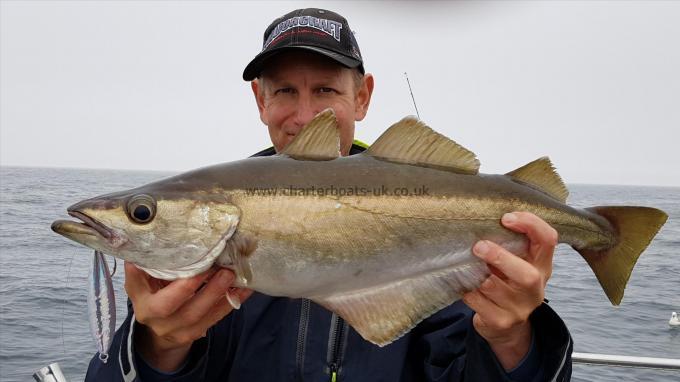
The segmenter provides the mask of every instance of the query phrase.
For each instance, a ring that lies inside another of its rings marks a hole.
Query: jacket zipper
[[[570,347],[572,342],[571,337],[568,337],[568,342],[559,367],[556,372],[554,376],[551,380],[551,382],[556,382],[558,377],[559,377],[564,368]],[[564,377],[563,375],[562,381],[564,381]]]
[[[333,382],[338,382],[338,376],[343,348],[345,340],[345,327],[346,325],[343,319],[334,314],[333,314],[331,322],[331,330],[329,334],[328,351],[327,360],[329,365],[330,381]]]
[[[304,366],[304,362],[306,343],[307,330],[308,326],[310,309],[310,300],[306,299],[302,299],[301,302],[300,314],[297,340],[296,347],[296,366],[298,374],[298,380],[303,381]]]

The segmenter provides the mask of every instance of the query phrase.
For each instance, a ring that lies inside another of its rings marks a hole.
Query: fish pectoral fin
[[[284,149],[280,154],[285,155],[298,160],[331,160],[339,157],[340,145],[340,140],[336,117],[333,110],[329,108],[318,114],[308,123],[303,128],[295,137]]]
[[[367,150],[365,154],[378,158],[401,163],[417,165],[427,167],[443,168],[457,173],[470,174],[477,174],[480,166],[475,154],[452,140],[434,131],[423,122],[413,116],[409,116],[396,123],[386,130]]]
[[[236,281],[241,285],[245,287],[252,281],[252,271],[247,258],[257,249],[258,243],[257,238],[253,235],[247,232],[240,231],[236,231],[226,243],[223,253],[218,259],[217,263],[222,266],[232,266],[236,276]]]
[[[563,203],[566,203],[569,192],[567,188],[548,157],[542,157],[506,174],[514,180],[528,185],[558,200]]]
[[[404,335],[425,318],[458,300],[462,294],[479,286],[488,273],[486,267],[477,263],[471,263],[442,269],[389,283],[332,295],[312,297],[310,299],[346,320],[364,339],[379,346],[387,345]]]

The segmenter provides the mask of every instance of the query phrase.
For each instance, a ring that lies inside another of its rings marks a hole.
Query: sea
[[[134,187],[171,175],[171,173],[106,170],[0,167],[0,381],[12,382],[31,381],[34,371],[57,361],[69,381],[83,381],[90,358],[96,351],[87,320],[87,281],[93,252],[52,232],[49,225],[56,219],[67,218],[66,207],[88,197]],[[573,336],[576,352],[671,358],[680,359],[680,328],[668,325],[672,311],[680,312],[680,188],[570,184],[569,204],[578,207],[602,205],[640,205],[660,208],[668,213],[669,220],[639,260],[630,279],[622,305],[615,307],[610,304],[584,260],[568,246],[560,245],[555,254],[553,275],[548,284],[546,296],[550,304],[565,321]],[[680,371],[670,371],[575,364],[573,374],[573,381],[651,381],[680,381]],[[125,300],[121,262],[113,278],[118,309],[119,325],[125,315]]]

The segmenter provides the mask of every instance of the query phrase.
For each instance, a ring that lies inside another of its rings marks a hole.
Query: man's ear
[[[255,97],[261,121],[267,126],[267,123],[264,111],[265,110],[264,95],[264,89],[259,88],[264,85],[259,82],[259,79],[255,79],[251,81],[251,88]]]
[[[372,74],[366,73],[362,79],[362,83],[359,89],[355,98],[355,120],[360,121],[364,119],[367,113],[369,107],[372,94],[374,86],[374,78]]]

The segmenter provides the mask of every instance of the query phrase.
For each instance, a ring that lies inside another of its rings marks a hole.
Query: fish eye
[[[154,199],[148,195],[144,194],[140,194],[132,197],[128,202],[127,207],[127,211],[131,219],[135,222],[141,224],[145,224],[151,221],[155,217],[156,207]]]

